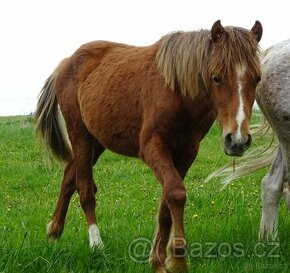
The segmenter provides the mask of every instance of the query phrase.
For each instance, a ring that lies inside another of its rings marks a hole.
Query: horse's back
[[[139,146],[139,137],[142,124],[142,108],[141,101],[144,94],[144,89],[149,89],[148,85],[152,85],[151,81],[157,74],[155,57],[157,46],[138,47],[122,44],[106,42],[101,42],[93,42],[83,46],[76,53],[74,57],[79,67],[77,85],[77,91],[78,101],[83,122],[88,130],[103,146],[116,152],[133,156],[138,156]]]
[[[288,58],[289,61],[290,51],[290,39],[289,39],[276,44],[265,50],[262,61],[263,65],[263,69],[266,70],[270,68],[271,67],[283,64],[288,65],[286,60],[284,58]]]

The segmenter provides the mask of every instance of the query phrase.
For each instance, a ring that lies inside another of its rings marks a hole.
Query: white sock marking
[[[103,247],[103,243],[101,238],[99,230],[96,224],[92,224],[89,228],[89,240],[90,246],[91,248],[98,247]]]
[[[50,235],[52,231],[53,221],[52,219],[47,225],[46,230],[48,235]]]

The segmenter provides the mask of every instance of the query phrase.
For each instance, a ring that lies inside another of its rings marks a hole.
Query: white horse
[[[235,172],[229,167],[223,167],[212,174],[205,180],[208,181],[214,177],[219,176],[223,177],[225,185],[233,180],[262,168],[266,165],[272,164],[269,170],[263,179],[261,184],[262,192],[262,214],[259,235],[260,239],[274,240],[277,238],[278,218],[278,211],[280,198],[283,194],[290,210],[290,39],[274,45],[262,53],[262,75],[261,80],[257,87],[256,94],[256,100],[262,112],[266,118],[278,141],[278,145],[277,149],[266,149],[267,153],[254,152],[243,159],[241,164],[235,168]],[[276,154],[270,154],[275,150]]]

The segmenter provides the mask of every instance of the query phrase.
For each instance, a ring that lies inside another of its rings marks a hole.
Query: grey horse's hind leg
[[[290,185],[288,181],[284,181],[283,186],[283,194],[285,198],[286,203],[289,211],[290,213]]]
[[[286,142],[283,147],[284,147],[284,152],[283,156],[284,162],[284,167],[283,184],[283,194],[285,198],[286,203],[289,211],[290,213],[290,147],[289,143]],[[287,139],[289,139],[288,137]]]
[[[277,234],[278,223],[278,215],[279,201],[281,197],[282,192],[283,176],[283,163],[282,154],[280,148],[279,148],[275,159],[272,164],[270,169],[267,175],[263,179],[261,184],[262,190],[262,216],[260,226],[259,238],[269,240],[276,240],[278,233]]]

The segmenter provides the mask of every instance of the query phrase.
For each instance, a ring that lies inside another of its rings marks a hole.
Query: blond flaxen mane
[[[213,43],[210,30],[203,30],[196,32],[177,32],[166,35],[161,40],[161,45],[157,55],[157,59],[158,67],[165,79],[166,84],[174,91],[178,86],[182,94],[193,98],[200,92],[208,90],[210,80],[213,74],[219,74],[230,79],[232,78],[236,65],[246,63],[251,74],[256,75],[260,73],[259,51],[259,47],[256,40],[251,32],[242,28],[230,27],[225,27],[226,33],[218,43]]]

